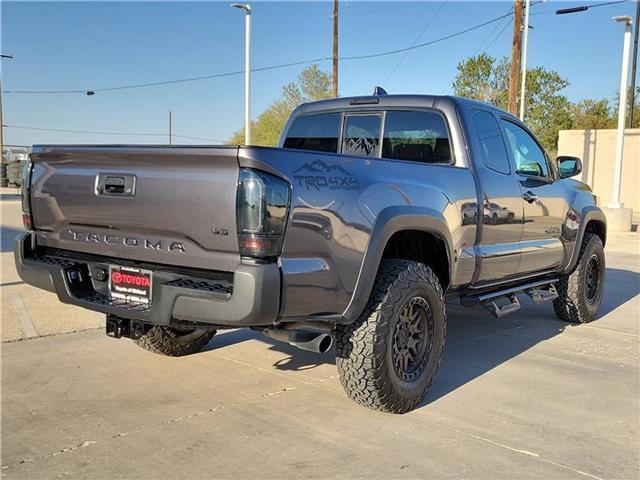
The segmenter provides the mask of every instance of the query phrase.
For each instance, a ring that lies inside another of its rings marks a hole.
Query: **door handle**
[[[134,196],[135,192],[136,176],[131,174],[99,174],[96,183],[96,192],[98,195],[111,196]]]
[[[530,191],[526,191],[523,195],[523,199],[529,203],[533,203],[537,201],[538,199],[538,195]]]
[[[103,193],[114,194],[120,194],[124,193],[125,189],[125,181],[124,177],[117,177],[111,176],[106,178],[104,184]]]

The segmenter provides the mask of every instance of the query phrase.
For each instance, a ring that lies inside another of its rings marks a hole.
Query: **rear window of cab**
[[[288,132],[284,142],[284,148],[317,151],[369,157],[380,157],[388,159],[420,162],[434,164],[450,164],[452,159],[451,155],[450,140],[446,123],[442,115],[433,111],[417,111],[391,110],[384,113],[328,113],[302,116],[295,119]]]

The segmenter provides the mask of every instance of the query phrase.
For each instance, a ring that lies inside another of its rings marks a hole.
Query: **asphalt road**
[[[588,325],[567,325],[555,319],[550,306],[536,306],[526,300],[523,311],[499,320],[482,311],[450,306],[447,345],[441,371],[425,402],[414,412],[401,416],[377,413],[356,405],[342,393],[332,355],[306,353],[246,330],[221,332],[201,354],[180,358],[166,358],[143,351],[127,340],[108,339],[100,328],[2,344],[2,437],[1,474],[8,479],[43,478],[430,478],[639,478],[639,381],[640,258],[636,233],[615,236],[607,249],[607,284],[601,318]],[[19,289],[37,334],[43,316],[57,316],[55,297],[41,297],[27,285],[11,285],[10,252],[2,251],[2,303]],[[16,312],[3,310],[3,325]],[[31,298],[43,304],[31,310]]]

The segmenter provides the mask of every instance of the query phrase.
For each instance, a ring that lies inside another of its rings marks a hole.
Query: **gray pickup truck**
[[[19,275],[29,284],[56,293],[60,301],[105,313],[107,335],[130,338],[143,348],[173,357],[200,351],[219,329],[249,327],[309,351],[326,352],[336,340],[337,365],[344,390],[359,404],[394,413],[408,412],[422,401],[439,368],[446,332],[445,301],[459,300],[464,306],[482,305],[498,317],[520,309],[519,297],[526,295],[539,303],[551,301],[559,319],[570,322],[589,322],[595,317],[602,299],[605,270],[606,219],[589,187],[571,178],[581,171],[580,159],[562,156],[553,164],[529,129],[514,116],[482,103],[449,96],[377,95],[315,102],[299,106],[290,117],[277,148],[225,146],[35,146],[25,173],[23,216],[27,232],[16,241],[15,258]]]

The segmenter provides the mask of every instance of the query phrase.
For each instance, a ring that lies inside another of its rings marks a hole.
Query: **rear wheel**
[[[595,234],[586,233],[582,243],[580,254],[576,267],[572,273],[562,276],[557,284],[558,297],[554,302],[554,309],[557,316],[562,320],[574,323],[586,323],[594,320],[601,304],[605,278],[605,259],[603,246],[600,238]]]
[[[358,320],[352,324],[338,326],[336,330],[337,362],[341,382],[348,395],[358,403],[374,409],[394,413],[404,413],[413,409],[424,397],[435,377],[439,366],[444,345],[446,329],[446,316],[442,290],[438,279],[430,268],[420,263],[404,260],[384,260],[381,265],[368,305]]]
[[[205,329],[185,330],[161,326],[154,326],[134,341],[138,346],[155,353],[170,356],[182,356],[196,353],[203,349],[216,333],[214,329]]]

